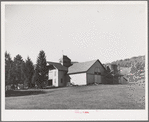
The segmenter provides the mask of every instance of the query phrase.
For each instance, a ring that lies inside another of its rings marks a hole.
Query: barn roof
[[[99,60],[93,60],[91,61],[83,62],[79,63],[75,63],[71,66],[68,68],[68,74],[73,74],[78,73],[85,72],[97,61],[99,61],[99,62],[102,66],[104,69],[105,69],[103,65],[101,63]]]
[[[68,68],[62,65],[60,64],[62,63],[52,62],[46,62],[50,65],[56,66],[55,67],[59,70],[66,71],[68,71]]]

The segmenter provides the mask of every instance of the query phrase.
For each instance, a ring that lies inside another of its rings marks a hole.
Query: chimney
[[[71,59],[69,58],[65,55],[63,55],[62,58],[59,59],[59,61],[63,66],[67,67],[71,66]]]

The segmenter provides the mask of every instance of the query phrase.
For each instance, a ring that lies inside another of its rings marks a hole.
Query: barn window
[[[63,83],[63,79],[61,77],[61,83]]]
[[[94,73],[94,74],[99,75],[101,75],[99,67],[96,67]]]

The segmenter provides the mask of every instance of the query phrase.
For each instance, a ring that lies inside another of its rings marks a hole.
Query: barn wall
[[[95,79],[94,74],[88,74],[87,72],[87,84],[91,84],[94,83]]]
[[[101,75],[95,75],[95,83],[102,83]]]
[[[99,67],[101,73],[105,72],[104,71],[104,69],[101,64],[97,61],[93,64],[95,65],[90,66],[92,67],[87,71],[87,73],[94,74],[95,68],[98,67]]]
[[[86,85],[87,83],[86,73],[81,73],[79,74],[74,74],[70,75],[70,79],[71,77],[70,81],[72,84],[77,85]]]
[[[94,74],[95,76],[94,72],[96,67],[98,67],[100,70],[101,75],[100,75],[102,84],[104,82],[103,77],[104,76],[101,76],[104,72],[105,70],[102,66],[97,60],[94,64],[95,65],[90,66],[92,67],[87,71],[87,74],[90,75],[86,78],[88,78],[87,81],[89,83],[94,83],[95,82],[95,78]],[[91,77],[91,75],[92,75],[92,76]],[[93,79],[93,77],[94,77],[94,78]]]
[[[103,84],[107,84],[107,81],[106,81],[104,76],[101,76],[101,81]]]

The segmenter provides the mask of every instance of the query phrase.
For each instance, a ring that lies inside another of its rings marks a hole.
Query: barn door
[[[95,83],[102,83],[101,80],[101,75],[100,70],[97,66],[95,69],[94,75],[95,73],[94,77],[95,75]]]
[[[101,76],[99,75],[95,75],[95,83],[101,83]]]

